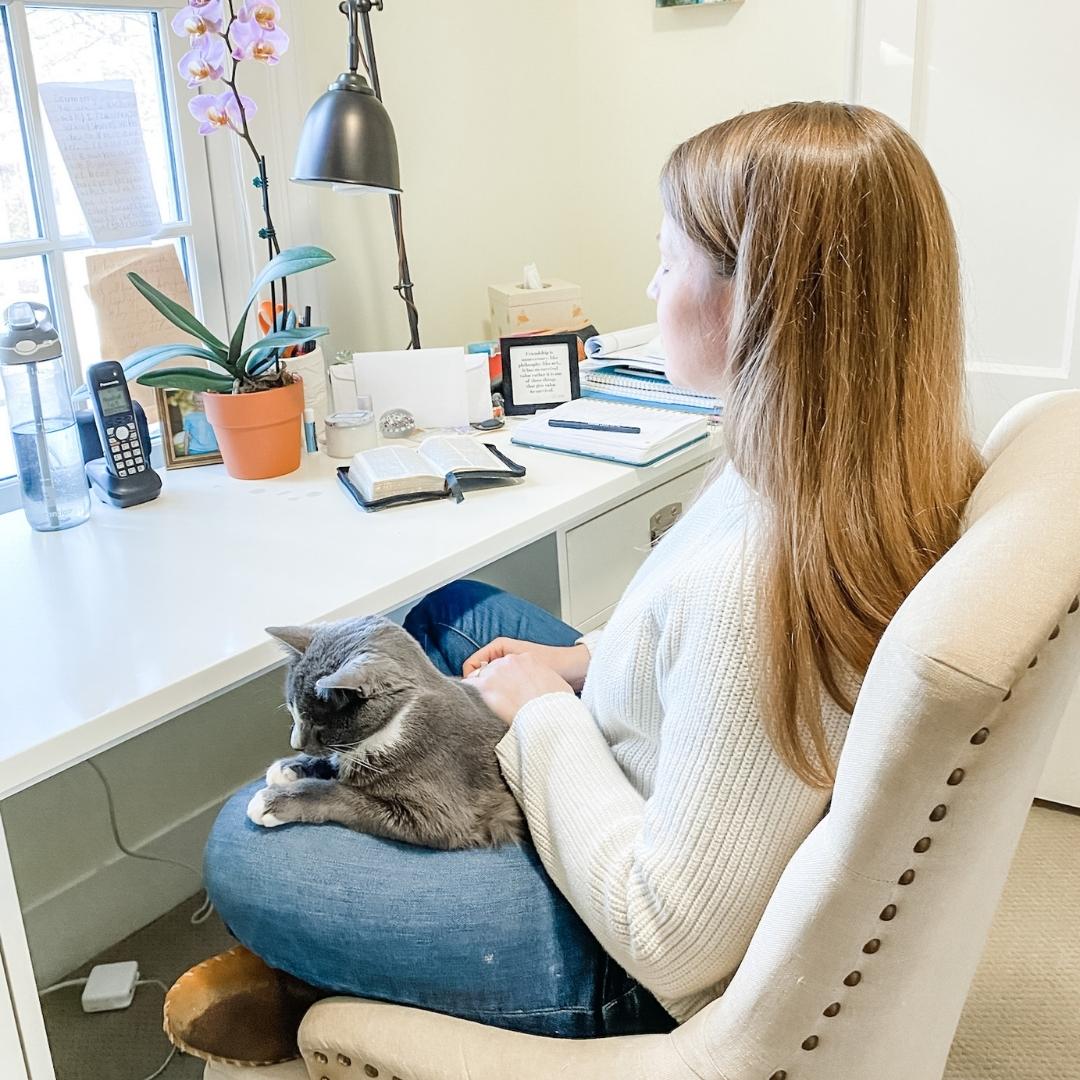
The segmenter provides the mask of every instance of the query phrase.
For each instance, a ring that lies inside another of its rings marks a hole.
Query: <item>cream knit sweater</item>
[[[606,951],[682,1023],[721,993],[748,945],[762,912],[788,860],[825,811],[829,795],[809,788],[782,765],[762,729],[754,554],[762,518],[756,496],[729,464],[649,556],[632,581],[599,639],[585,637],[593,655],[581,700],[569,693],[549,693],[522,708],[496,749],[502,772],[524,812],[544,867]],[[839,752],[849,717],[828,700],[823,715],[831,751]]]

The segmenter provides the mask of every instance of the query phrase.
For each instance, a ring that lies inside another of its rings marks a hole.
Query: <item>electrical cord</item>
[[[86,764],[94,770],[104,786],[108,807],[109,820],[114,841],[119,849],[129,857],[141,860],[162,863],[182,868],[194,874],[202,882],[202,872],[189,864],[169,858],[143,854],[131,850],[120,837],[112,791],[106,776],[94,760],[87,760]],[[195,926],[200,925],[208,920],[214,910],[208,892],[203,888],[206,898],[190,918],[190,924]]]
[[[38,995],[41,999],[59,990],[86,985],[89,980],[85,977],[64,981],[54,984],[40,991]],[[155,1080],[163,1074],[176,1055],[177,1049],[174,1045],[165,1060],[154,1072],[143,1078],[143,1080]],[[159,987],[166,995],[169,989],[162,980],[152,979],[140,979],[135,984],[136,988],[147,985],[153,985]]]

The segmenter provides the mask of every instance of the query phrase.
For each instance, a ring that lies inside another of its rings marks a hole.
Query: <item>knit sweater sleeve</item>
[[[717,575],[670,597],[656,652],[656,684],[663,707],[661,744],[651,792],[643,798],[627,778],[585,705],[569,693],[547,694],[522,708],[497,750],[503,773],[524,811],[536,847],[547,871],[607,952],[664,1003],[701,997],[690,1013],[710,999],[707,992],[737,967],[784,866],[823,812],[827,795],[807,787],[783,766],[761,728],[753,638],[740,623],[744,597],[729,596],[739,575]],[[712,616],[733,612],[726,626]],[[702,613],[702,597],[718,601]]]

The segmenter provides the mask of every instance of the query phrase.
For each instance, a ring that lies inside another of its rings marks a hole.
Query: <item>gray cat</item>
[[[266,785],[251,799],[246,814],[255,823],[268,828],[290,822],[336,822],[362,832],[437,849],[492,847],[521,840],[526,828],[519,807],[500,774],[494,746],[506,733],[506,725],[484,704],[478,691],[465,681],[441,675],[409,633],[385,618],[367,617],[320,625],[268,628],[268,632],[289,648],[293,655],[286,682],[286,703],[293,717],[291,745],[301,756],[280,760],[267,770]]]

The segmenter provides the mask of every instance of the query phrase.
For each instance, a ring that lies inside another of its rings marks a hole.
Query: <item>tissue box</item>
[[[516,283],[489,286],[490,315],[492,327],[492,337],[497,338],[547,330],[571,330],[587,322],[581,303],[581,286],[559,279],[548,279],[542,289],[527,289]]]

